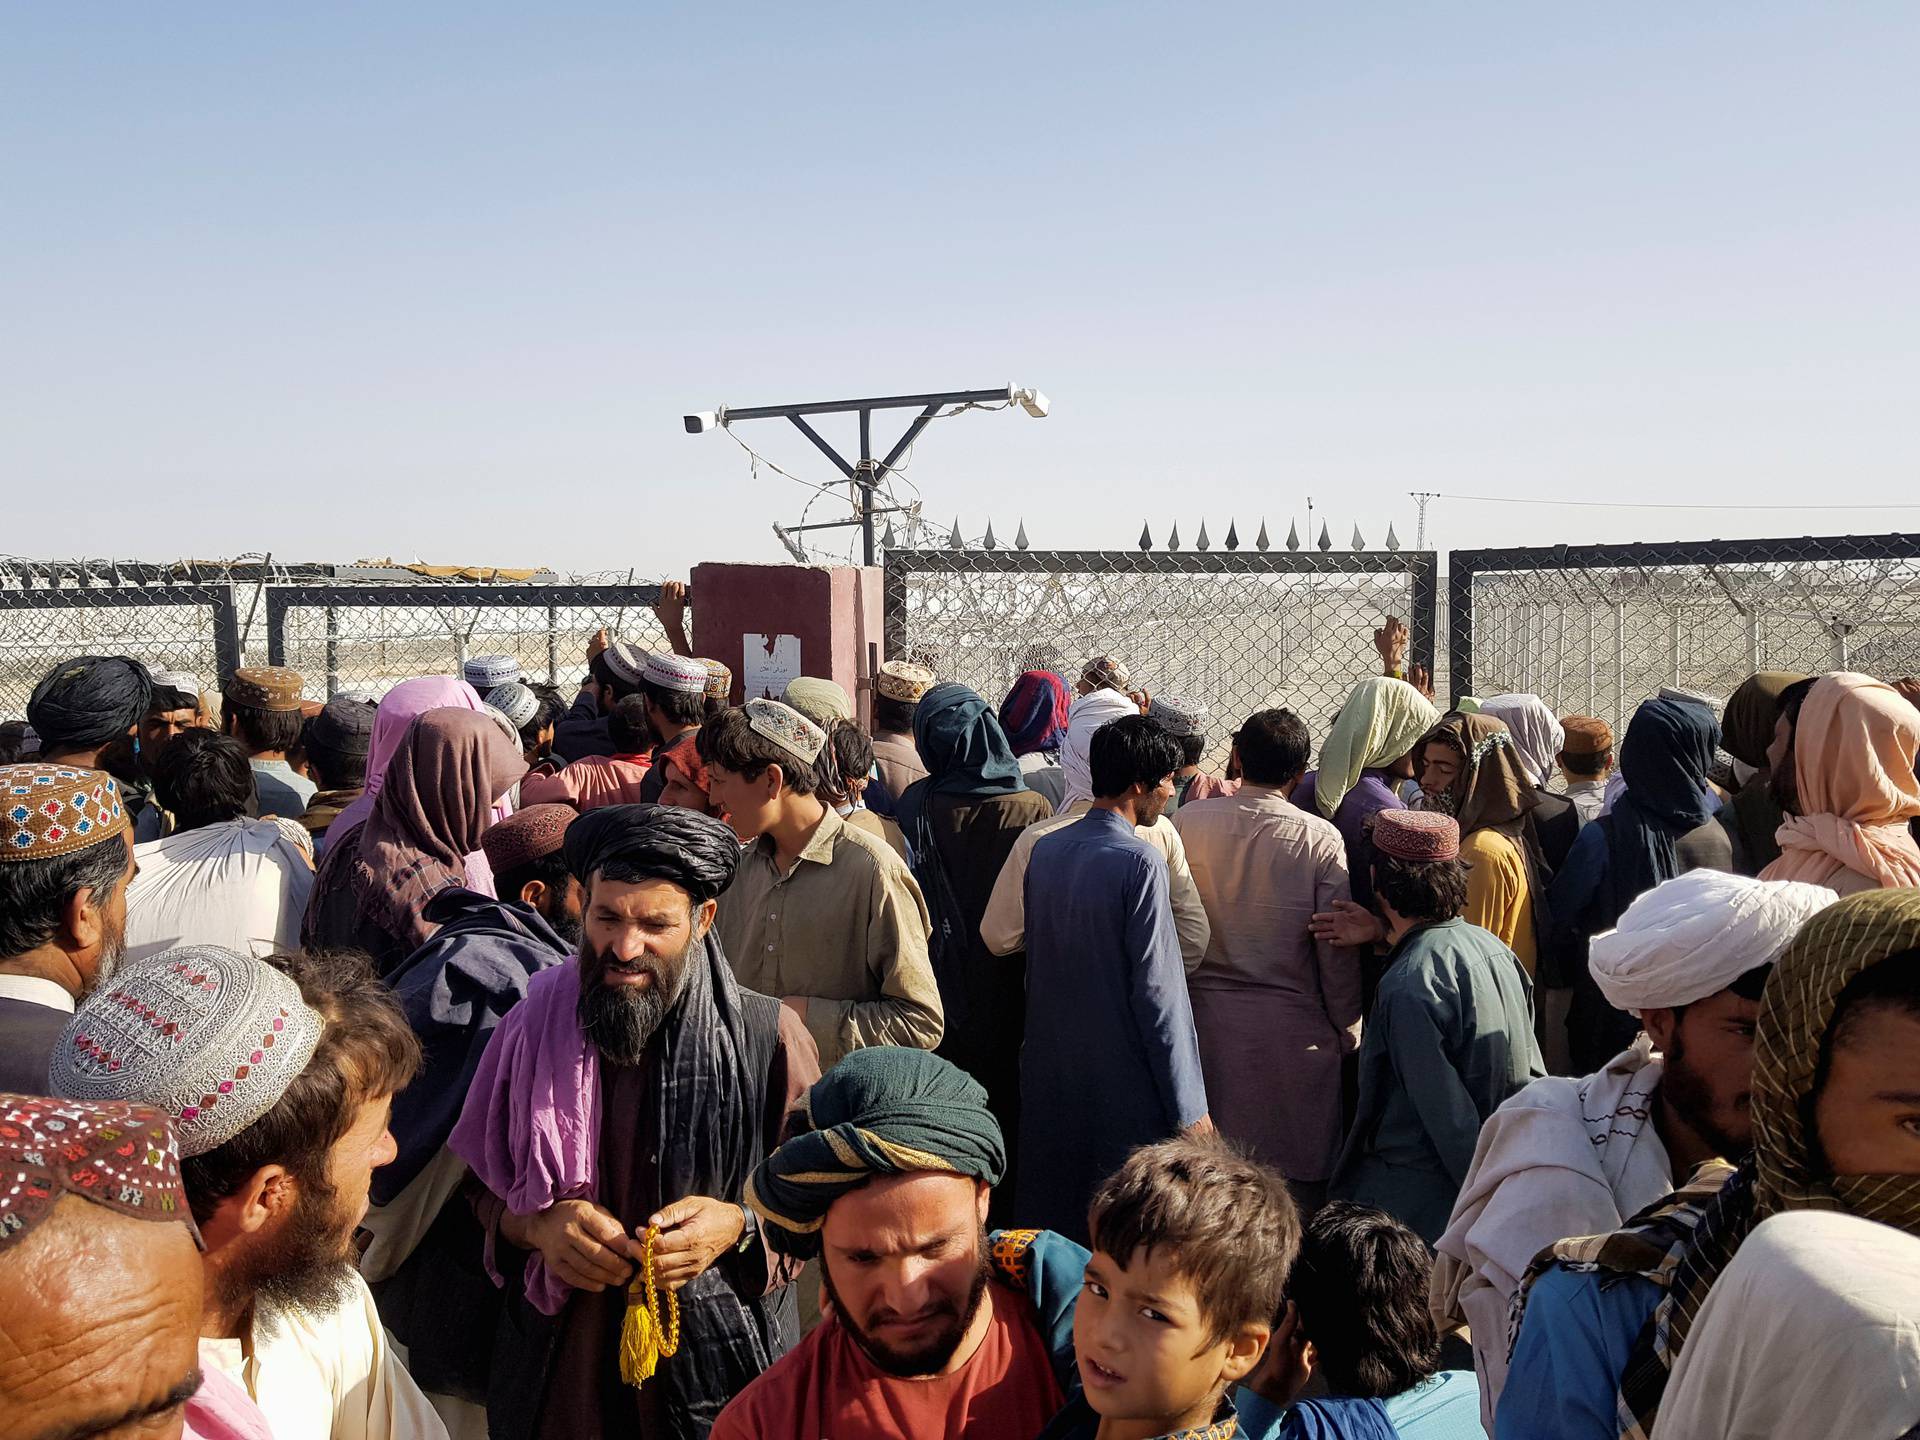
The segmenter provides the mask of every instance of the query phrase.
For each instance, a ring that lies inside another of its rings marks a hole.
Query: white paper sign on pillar
[[[748,633],[744,636],[743,699],[764,698],[779,699],[790,682],[801,674],[801,644],[798,636],[787,634],[768,635]]]

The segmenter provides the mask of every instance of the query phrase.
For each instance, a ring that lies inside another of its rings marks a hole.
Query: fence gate
[[[1617,730],[1640,702],[1671,686],[1725,698],[1744,678],[1764,668],[1812,674],[1846,668],[1894,678],[1920,671],[1920,534],[1882,536],[1551,547],[1451,552],[1449,587],[1452,694],[1537,693],[1558,713],[1584,713],[1606,718]]]
[[[890,551],[886,558],[886,638],[889,657],[921,659],[943,679],[964,682],[997,707],[1017,674],[1035,668],[1074,674],[1088,655],[1110,652],[1130,666],[1136,684],[1154,693],[1198,700],[1212,712],[1209,769],[1224,765],[1230,731],[1255,710],[1282,705],[1299,713],[1317,742],[1358,678],[1379,672],[1371,635],[1387,614],[1403,617],[1411,627],[1411,659],[1432,668],[1434,644],[1435,568],[1431,552]]]

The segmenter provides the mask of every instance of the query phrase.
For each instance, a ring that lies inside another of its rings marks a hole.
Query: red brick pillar
[[[722,661],[734,671],[733,704],[765,694],[777,699],[787,680],[803,675],[832,680],[853,696],[863,723],[870,719],[869,664],[883,643],[883,571],[877,567],[835,567],[711,562],[695,565],[690,576],[693,649],[699,654]]]

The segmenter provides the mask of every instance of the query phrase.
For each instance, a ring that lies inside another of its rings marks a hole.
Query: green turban
[[[802,1107],[805,1127],[756,1167],[745,1188],[746,1203],[763,1219],[767,1243],[782,1253],[809,1259],[819,1253],[819,1232],[832,1202],[875,1176],[925,1171],[959,1174],[996,1185],[1005,1172],[1006,1154],[999,1125],[988,1109],[985,1089],[949,1062],[921,1049],[873,1047],[852,1051],[810,1089]]]

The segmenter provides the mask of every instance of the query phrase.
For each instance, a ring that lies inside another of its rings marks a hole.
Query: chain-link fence
[[[189,671],[210,680],[237,665],[240,648],[232,589],[226,586],[142,585],[119,587],[0,588],[0,719],[23,717],[32,691],[49,670],[62,661],[82,654],[131,655],[158,669]]]
[[[114,579],[85,569],[57,577],[0,569],[0,719],[21,718],[36,683],[60,661],[82,654],[126,654],[155,668],[190,671],[211,688],[239,664],[285,664],[301,670],[310,700],[355,688],[380,694],[402,679],[425,674],[454,674],[471,655],[501,652],[516,657],[529,677],[568,688],[585,676],[587,642],[598,629],[646,648],[668,649],[668,639],[652,609],[661,596],[659,584],[483,584],[461,583],[402,584],[278,583],[270,576],[251,583],[184,583],[158,573]]]
[[[598,629],[647,649],[668,649],[668,641],[652,609],[661,592],[657,584],[613,585],[304,586],[268,589],[266,606],[269,661],[301,671],[309,697],[319,699],[349,688],[381,693],[398,681],[416,675],[457,673],[466,658],[480,654],[507,654],[517,659],[528,677],[566,688],[578,683],[586,673],[586,644]]]
[[[1454,551],[1448,559],[1452,694],[1538,693],[1557,713],[1596,714],[1618,728],[1641,701],[1671,686],[1724,698],[1747,676],[1763,668],[1815,673],[1843,668],[1896,677],[1920,671],[1920,534],[1775,540]]]
[[[1043,668],[1073,674],[1090,654],[1112,654],[1129,665],[1135,684],[1155,693],[1199,700],[1213,715],[1207,767],[1216,771],[1224,764],[1228,732],[1257,709],[1284,705],[1300,715],[1318,740],[1357,679],[1380,669],[1372,635],[1387,614],[1405,618],[1411,629],[1411,660],[1432,667],[1435,559],[1431,553],[1056,552],[943,550],[888,553],[886,564],[886,631],[888,656],[920,658],[945,679],[961,681],[997,705],[1020,672]]]

